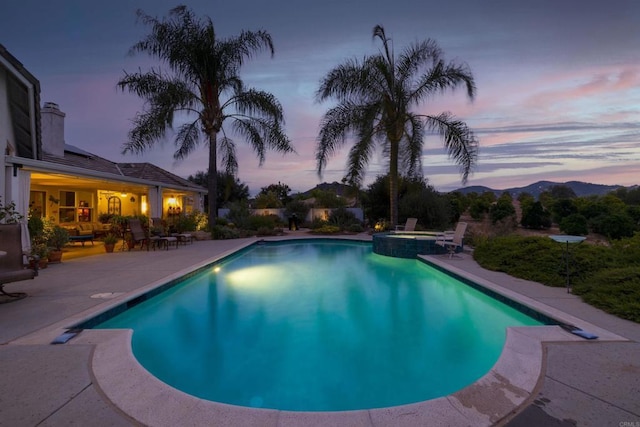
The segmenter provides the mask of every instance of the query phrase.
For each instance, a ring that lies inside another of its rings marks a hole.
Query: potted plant
[[[53,225],[48,231],[46,238],[46,244],[50,247],[50,251],[48,257],[49,262],[60,262],[62,257],[62,249],[69,241],[69,234],[67,230],[62,227],[58,225]]]
[[[108,233],[104,238],[103,240],[105,247],[105,252],[110,253],[114,251],[115,246],[118,241],[118,236],[112,233]]]
[[[38,243],[33,245],[31,250],[31,254],[38,257],[38,264],[40,269],[47,268],[48,262],[48,258],[49,250],[48,246],[44,243]],[[34,260],[30,262],[37,262]]]
[[[133,240],[133,236],[131,233],[127,233],[126,236],[126,243],[129,250],[132,250],[135,246],[136,243],[134,239]]]

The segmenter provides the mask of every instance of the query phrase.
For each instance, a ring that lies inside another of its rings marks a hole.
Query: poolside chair
[[[147,244],[147,250],[149,250],[149,239],[140,222],[138,219],[130,219],[129,222],[130,235],[131,233],[130,239],[133,243],[133,247],[134,246],[139,243],[141,244],[140,248],[143,249],[144,245]]]
[[[463,241],[467,226],[467,222],[459,222],[456,227],[455,231],[446,231],[436,236],[436,245],[441,246],[446,249],[450,259],[452,258],[459,248],[461,249],[463,245]]]
[[[395,227],[395,231],[415,231],[415,229],[417,222],[417,218],[407,218],[405,225],[396,225]]]
[[[147,243],[149,248],[149,242],[151,242],[154,249],[164,247],[167,251],[172,244],[178,249],[178,243],[183,241],[178,236],[168,235],[165,229],[165,225],[164,221],[160,218],[151,218],[151,222],[153,230],[152,235]]]
[[[33,268],[25,268],[23,261],[23,256],[21,234],[21,224],[0,224],[0,302],[9,302],[23,298],[28,295],[22,292],[12,293],[7,292],[3,289],[5,284],[34,278],[38,273],[38,262],[33,262]],[[35,261],[36,257],[30,256]]]

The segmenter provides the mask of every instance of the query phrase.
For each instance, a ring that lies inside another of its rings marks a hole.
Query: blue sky
[[[478,165],[467,184],[503,188],[526,185],[541,179],[560,181],[578,180],[603,184],[640,185],[640,2],[633,0],[522,0],[469,0],[442,2],[409,0],[381,1],[328,0],[321,2],[285,0],[248,0],[241,2],[212,0],[187,3],[197,14],[210,16],[220,36],[236,35],[242,30],[264,29],[273,36],[276,56],[260,55],[245,67],[242,75],[247,84],[273,93],[284,106],[287,132],[298,154],[284,156],[271,152],[261,168],[249,148],[238,141],[240,161],[239,177],[255,195],[261,187],[280,181],[301,192],[321,183],[342,180],[348,146],[330,160],[321,179],[317,177],[314,153],[320,118],[331,103],[316,104],[313,97],[320,80],[330,69],[349,58],[376,53],[380,46],[371,37],[373,25],[382,24],[398,52],[413,41],[433,38],[441,45],[447,58],[466,62],[474,73],[478,96],[471,104],[461,91],[435,97],[419,109],[427,114],[450,111],[470,125],[480,138]],[[66,142],[114,161],[148,161],[184,177],[207,168],[205,145],[179,164],[172,159],[172,139],[141,156],[119,154],[133,118],[143,105],[136,96],[116,91],[116,83],[125,70],[130,72],[156,64],[143,55],[127,56],[128,49],[148,31],[135,18],[137,8],[160,18],[178,3],[161,0],[96,2],[63,0],[52,2],[24,0],[4,3],[0,17],[0,42],[40,80],[42,101],[56,102],[67,115],[65,125]],[[429,136],[424,142],[423,173],[438,190],[447,191],[461,186],[458,168],[448,160],[438,136]],[[369,165],[366,184],[385,171],[385,162],[380,153]]]

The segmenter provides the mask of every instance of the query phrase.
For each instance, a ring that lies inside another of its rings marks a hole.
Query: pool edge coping
[[[150,413],[161,414],[165,407],[172,407],[179,401],[188,411],[177,408],[176,412],[192,420],[211,422],[213,415],[218,425],[236,425],[238,413],[242,413],[243,419],[251,425],[251,419],[258,425],[323,425],[328,422],[332,424],[345,422],[355,425],[372,425],[391,421],[396,425],[413,425],[421,420],[436,423],[442,421],[479,425],[490,425],[507,417],[532,398],[544,368],[542,344],[546,342],[572,342],[587,345],[591,343],[566,332],[557,326],[538,326],[532,327],[509,328],[503,351],[493,368],[478,381],[451,395],[423,402],[387,408],[344,412],[293,412],[246,408],[207,401],[187,395],[188,399],[184,400],[181,392],[161,382],[140,366],[131,351],[131,339],[121,334],[127,330],[111,330],[125,338],[118,348],[126,352],[116,352],[116,356],[121,358],[122,365],[112,364],[106,379],[103,375],[97,375],[106,359],[102,357],[112,344],[116,347],[118,341],[108,337],[101,330],[86,330],[68,344],[93,344],[95,348],[91,361],[91,372],[96,380],[95,386],[102,390],[110,401],[126,414],[139,421],[150,417]],[[48,340],[67,327],[106,310],[106,306],[120,304],[125,300],[171,280],[187,271],[192,271],[224,258],[262,240],[273,240],[258,238],[243,245],[201,262],[112,300],[86,310],[18,340],[22,344],[41,342],[43,337]],[[574,321],[584,329],[588,323],[544,304],[449,265],[443,264],[445,269],[516,300],[529,300],[535,309],[548,313],[555,318]],[[537,373],[527,372],[528,380],[526,390],[514,384],[519,382],[520,369],[527,366],[520,356],[524,354],[518,343],[523,341],[522,336],[535,335],[544,329],[551,331],[546,337],[539,337],[534,340],[535,353],[540,355],[535,362]],[[169,413],[164,418],[156,416],[151,425],[174,425],[175,418]],[[600,328],[595,329],[606,333],[599,341],[630,341]],[[126,394],[131,397],[131,407],[116,404],[118,394]],[[125,389],[123,378],[138,377],[144,380],[141,384],[132,383]],[[508,379],[509,366],[516,366],[514,381]],[[486,399],[490,390],[498,391],[498,397]],[[199,418],[200,409],[208,418]],[[499,402],[507,403],[509,408],[505,409]],[[217,405],[211,412],[210,404]],[[318,237],[304,237],[312,240]],[[516,339],[514,346],[509,343]],[[116,384],[110,386],[110,380]]]
[[[243,407],[210,401],[191,396],[164,383],[147,371],[134,357],[131,345],[132,330],[126,329],[102,330],[87,330],[74,341],[73,345],[88,344],[95,345],[91,363],[91,370],[95,379],[95,384],[115,406],[130,417],[143,424],[156,426],[177,425],[187,419],[194,425],[210,423],[214,419],[217,425],[271,426],[305,425],[323,425],[336,422],[359,426],[432,424],[466,425],[471,422],[475,425],[492,425],[513,414],[534,395],[543,372],[543,343],[554,342],[584,342],[584,340],[568,333],[557,326],[508,327],[504,348],[498,360],[487,373],[474,383],[452,394],[438,398],[416,403],[385,408],[335,412],[302,412]]]

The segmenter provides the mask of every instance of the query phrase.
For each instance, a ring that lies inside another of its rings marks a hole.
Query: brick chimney
[[[64,123],[65,113],[61,112],[58,105],[52,102],[45,102],[44,106],[41,110],[42,149],[45,153],[59,157],[64,157],[64,147],[65,143],[64,138]]]

